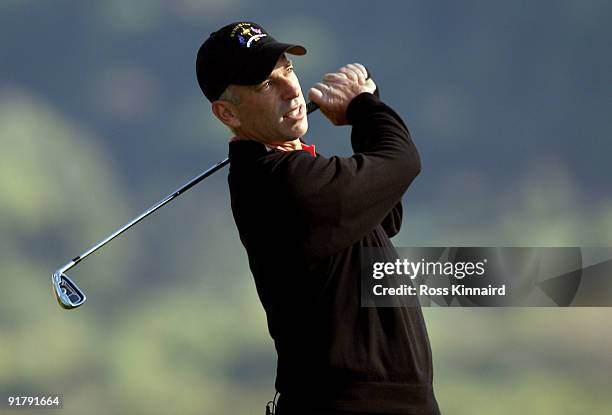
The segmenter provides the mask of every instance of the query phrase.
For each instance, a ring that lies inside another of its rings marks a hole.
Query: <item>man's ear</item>
[[[220,121],[231,129],[235,129],[239,128],[241,124],[238,116],[238,112],[235,105],[227,101],[218,100],[211,103],[213,113]]]

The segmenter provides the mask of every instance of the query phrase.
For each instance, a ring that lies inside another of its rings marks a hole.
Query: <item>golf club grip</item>
[[[307,115],[319,109],[319,106],[315,103],[311,101],[306,104]],[[366,67],[367,76],[366,80],[368,80],[371,78],[371,74],[368,68]]]
[[[319,106],[315,103],[311,101],[312,102],[308,102],[306,105],[307,114],[309,114],[319,109]]]

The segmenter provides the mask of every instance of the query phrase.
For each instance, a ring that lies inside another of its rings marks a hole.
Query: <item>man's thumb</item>
[[[320,106],[323,102],[323,94],[319,89],[312,87],[308,92],[308,99],[313,102]]]

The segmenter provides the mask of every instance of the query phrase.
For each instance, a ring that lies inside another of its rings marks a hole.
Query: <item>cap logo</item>
[[[253,43],[257,43],[260,39],[267,36],[267,34],[263,33],[262,29],[249,23],[244,22],[236,25],[232,30],[230,37],[235,38],[239,41],[240,45],[250,48]]]

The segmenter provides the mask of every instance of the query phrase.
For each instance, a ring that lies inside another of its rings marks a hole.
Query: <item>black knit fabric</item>
[[[401,198],[421,169],[419,155],[401,118],[375,95],[364,93],[353,99],[347,110],[347,119],[352,126],[351,141],[355,154],[350,157],[314,157],[305,151],[268,151],[264,145],[255,141],[234,141],[230,143],[230,166],[229,181],[232,209],[241,240],[246,249],[259,296],[266,312],[269,330],[278,354],[276,389],[280,392],[284,414],[344,411],[357,412],[411,414],[439,414],[432,386],[432,367],[431,350],[420,307],[370,308],[360,307],[360,254],[365,247],[393,247],[390,238],[399,232],[402,219]]]

